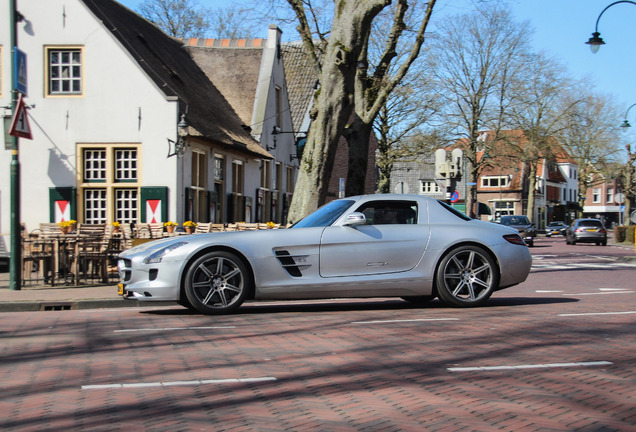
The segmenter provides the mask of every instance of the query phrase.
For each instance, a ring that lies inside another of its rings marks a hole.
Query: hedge
[[[624,242],[635,243],[635,236],[636,226],[634,225],[624,226],[626,225],[622,225],[614,227],[614,237],[615,241],[620,243]]]

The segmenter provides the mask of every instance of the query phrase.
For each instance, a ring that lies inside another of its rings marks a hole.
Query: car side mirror
[[[360,212],[355,212],[348,214],[343,224],[345,226],[355,226],[362,225],[366,224],[366,218],[364,214]]]

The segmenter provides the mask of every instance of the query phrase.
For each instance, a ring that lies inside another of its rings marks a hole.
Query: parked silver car
[[[125,298],[152,301],[175,300],[204,314],[220,314],[235,311],[246,299],[295,299],[397,297],[420,303],[438,297],[448,305],[462,307],[483,305],[494,291],[523,282],[530,272],[531,255],[517,231],[511,228],[471,219],[444,203],[418,195],[383,195],[379,194],[346,198],[330,202],[288,229],[226,232],[177,236],[147,243],[125,251],[119,256],[120,292]]]
[[[507,215],[501,217],[500,224],[511,227],[517,229],[521,236],[528,246],[534,246],[534,238],[536,237],[537,233],[536,229],[534,224],[530,222],[527,216],[523,215]]]
[[[602,223],[599,219],[594,219],[589,218],[585,219],[578,219],[572,222],[572,223],[567,229],[565,234],[566,238],[566,243],[569,245],[574,245],[578,242],[596,243],[596,245],[607,245],[607,232]]]

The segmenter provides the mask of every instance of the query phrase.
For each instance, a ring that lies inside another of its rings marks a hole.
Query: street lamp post
[[[605,8],[599,15],[596,22],[595,30],[592,34],[592,37],[585,43],[589,45],[592,53],[597,53],[600,47],[606,43],[603,40],[600,36],[600,32],[598,30],[598,25],[601,17],[606,10],[613,6],[617,4],[624,3],[628,3],[636,6],[636,2],[628,0],[621,0],[612,3]]]
[[[10,166],[10,240],[11,244],[10,265],[10,290],[21,290],[21,282],[22,250],[20,223],[20,173],[19,150],[19,138],[16,136],[12,136],[12,144],[11,148],[12,156]],[[11,35],[10,39],[13,62],[16,59],[18,42],[17,37],[17,25],[18,19],[17,0],[10,0],[10,31]],[[16,67],[15,63],[11,69],[11,78],[12,114],[16,114],[18,94],[17,85],[18,80]]]

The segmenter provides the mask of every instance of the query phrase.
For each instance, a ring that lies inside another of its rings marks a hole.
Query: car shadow
[[[446,305],[437,299],[421,305],[399,299],[391,300],[356,300],[350,301],[334,300],[334,303],[325,303],[329,300],[309,301],[300,303],[296,300],[288,303],[282,301],[274,303],[270,301],[252,301],[244,303],[234,314],[256,314],[294,312],[315,312],[348,311],[404,310],[411,309],[437,309],[460,310]],[[578,302],[578,299],[550,297],[505,297],[501,298],[492,298],[482,307],[486,308],[495,307],[504,307],[555,304]],[[144,310],[139,313],[157,315],[199,315],[199,312],[180,306],[176,306],[173,308]]]

